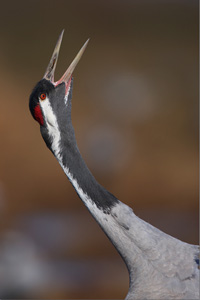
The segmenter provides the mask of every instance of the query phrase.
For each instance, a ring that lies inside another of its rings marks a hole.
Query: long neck
[[[120,201],[97,182],[85,163],[81,155],[77,146],[73,128],[70,124],[66,133],[63,133],[60,138],[60,144],[59,151],[54,151],[52,146],[51,150],[56,158],[81,199],[115,247],[124,260],[130,272],[131,266],[129,263],[132,259],[132,255],[130,255],[129,250],[131,246],[131,242],[127,237],[127,230],[129,230],[123,220],[122,224],[120,220],[125,213],[125,219],[129,214],[131,209]],[[127,247],[123,247],[125,243]]]

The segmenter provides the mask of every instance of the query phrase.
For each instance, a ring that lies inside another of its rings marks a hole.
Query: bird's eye
[[[40,96],[40,100],[45,100],[46,98],[46,94],[44,93],[43,92]]]

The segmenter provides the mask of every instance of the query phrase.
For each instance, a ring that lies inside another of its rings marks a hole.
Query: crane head
[[[67,121],[71,121],[71,108],[72,86],[73,79],[72,78],[72,74],[82,55],[86,47],[89,40],[87,40],[74,59],[62,77],[58,81],[54,81],[54,75],[59,53],[60,48],[64,31],[64,29],[60,35],[56,44],[54,51],[47,68],[43,78],[37,83],[30,96],[29,106],[31,113],[33,117],[40,125],[41,132],[44,139],[48,146],[49,134],[50,130],[57,130],[61,131],[61,129],[66,127]]]

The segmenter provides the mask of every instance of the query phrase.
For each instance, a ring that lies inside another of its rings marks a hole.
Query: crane
[[[98,183],[88,168],[81,155],[78,148],[71,119],[71,107],[73,80],[72,74],[84,51],[87,45],[88,40],[83,46],[60,80],[54,82],[54,75],[64,30],[59,37],[46,71],[43,77],[35,86],[30,96],[29,107],[33,118],[39,123],[41,134],[47,146],[53,154],[84,204],[110,240],[123,259],[127,267],[129,274],[129,290],[125,300],[144,299],[199,299],[199,247],[181,241],[163,232],[136,216],[131,208],[119,200]]]

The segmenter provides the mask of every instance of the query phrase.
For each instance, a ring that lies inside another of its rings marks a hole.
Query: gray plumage
[[[130,287],[126,300],[137,299],[199,299],[199,271],[197,261],[199,254],[199,250],[198,246],[187,244],[166,234],[142,220],[135,215],[130,207],[120,202],[111,212],[111,217],[115,225],[112,229],[108,229],[113,243],[120,251],[127,265],[130,277]]]
[[[30,110],[33,116],[39,123],[42,136],[47,146],[52,152],[56,158],[81,199],[92,215],[104,231],[122,257],[129,271],[130,285],[126,300],[147,299],[199,299],[199,271],[197,263],[199,259],[199,251],[198,246],[188,244],[174,238],[166,234],[137,217],[130,207],[121,202],[98,183],[90,172],[81,155],[77,146],[73,127],[71,121],[72,73],[86,46],[84,45],[68,69],[63,76],[58,82],[54,82],[54,74],[63,32],[58,41],[44,77],[35,87],[30,97]]]

